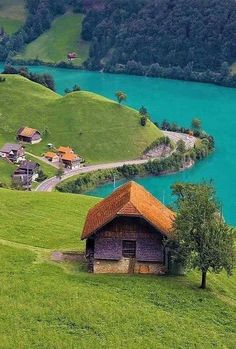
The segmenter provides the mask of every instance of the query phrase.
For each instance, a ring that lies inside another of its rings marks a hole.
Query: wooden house
[[[172,227],[175,214],[155,198],[141,186],[133,182],[129,182],[116,190],[108,197],[100,202],[93,208],[88,213],[82,235],[82,240],[86,239],[86,256],[88,263],[89,271],[96,273],[140,273],[163,274],[168,270],[168,251],[165,247],[164,243],[167,238],[174,238]]]
[[[47,160],[51,162],[55,162],[59,161],[59,157],[56,153],[52,152],[48,152],[44,154],[44,156]]]
[[[62,155],[61,160],[65,168],[74,169],[78,168],[80,167],[81,159],[77,154],[71,153],[64,153],[66,154]]]
[[[25,151],[23,146],[19,144],[14,144],[6,143],[0,150],[0,157],[5,158],[14,163],[18,163],[25,159]]]
[[[31,161],[29,161],[25,160],[27,161],[22,161],[19,166],[15,171],[13,175],[13,180],[16,182],[21,182],[23,186],[31,186],[32,182],[36,180],[38,177],[39,164]]]
[[[76,52],[69,52],[67,56],[68,60],[71,61],[77,58],[77,56]]]
[[[20,128],[17,133],[17,140],[26,143],[35,144],[40,142],[42,140],[41,133],[37,130],[32,128],[26,127],[22,127],[24,128]]]

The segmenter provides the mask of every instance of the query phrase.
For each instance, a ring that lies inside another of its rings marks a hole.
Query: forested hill
[[[105,9],[92,9],[85,18],[83,28],[83,38],[92,41],[90,56],[88,67],[96,69],[104,68],[110,70],[142,73],[143,69],[157,63],[163,67],[176,67],[183,68],[191,63],[190,69],[197,71],[210,71],[220,72],[225,61],[230,65],[236,61],[236,0],[230,0],[137,0],[133,1],[127,0],[104,0]]]
[[[27,16],[26,21],[18,31],[12,35],[8,35],[4,30],[0,30],[0,61],[10,61],[30,43],[46,31],[50,29],[55,18],[72,11],[84,14],[82,37],[78,37],[77,46],[74,51],[80,50],[79,43],[81,38],[89,42],[90,48],[89,57],[83,65],[88,69],[112,72],[164,77],[215,83],[228,86],[236,86],[236,77],[230,74],[230,66],[236,62],[236,0],[111,0],[24,0]],[[50,43],[45,43],[44,51],[50,50]],[[60,62],[53,62],[59,64],[69,64],[64,60]],[[61,56],[66,57],[68,52],[63,52]]]

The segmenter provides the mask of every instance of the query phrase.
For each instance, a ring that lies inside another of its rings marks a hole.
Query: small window
[[[124,240],[122,242],[122,253],[123,257],[130,258],[135,258],[136,256],[136,241]]]

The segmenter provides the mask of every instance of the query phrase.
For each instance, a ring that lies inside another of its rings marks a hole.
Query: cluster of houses
[[[6,143],[0,150],[0,157],[11,163],[19,165],[12,175],[13,182],[21,187],[29,189],[32,185],[32,182],[38,178],[39,164],[36,162],[26,160],[25,153],[25,149],[24,144],[35,144],[39,143],[42,139],[41,133],[36,129],[28,127],[23,127],[18,130],[16,135],[16,139],[19,143]],[[74,153],[73,149],[68,146],[61,146],[53,151],[51,150],[44,154],[44,158],[50,162],[59,164],[58,166],[62,164],[64,168],[69,169],[74,169],[79,168],[82,160],[80,156]]]
[[[68,147],[62,146],[60,146],[57,150],[56,152],[50,151],[44,154],[44,157],[50,162],[57,163],[61,163],[67,169],[74,169],[79,168],[82,160],[80,156],[74,153],[73,149],[67,146]]]
[[[32,182],[38,178],[39,164],[35,162],[26,160],[25,153],[25,148],[23,143],[30,144],[34,144],[39,143],[42,139],[41,135],[39,131],[35,129],[27,127],[21,127],[17,132],[16,138],[19,143],[6,143],[0,150],[0,157],[4,159],[10,163],[18,165],[12,176],[13,183],[17,186],[20,186],[26,189],[30,189],[32,185]]]

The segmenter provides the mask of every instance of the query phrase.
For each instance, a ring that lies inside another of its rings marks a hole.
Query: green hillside
[[[4,160],[0,160],[0,185],[9,186],[11,185],[11,176],[14,171],[16,167],[15,165],[12,165],[8,163],[8,162]]]
[[[184,277],[172,277],[101,275],[88,274],[82,265],[62,262],[57,264],[49,261],[50,249],[84,249],[84,244],[80,242],[81,231],[88,208],[95,204],[97,199],[83,196],[54,193],[24,193],[0,189],[0,200],[1,227],[0,234],[0,270],[1,296],[0,300],[1,312],[0,321],[1,347],[5,349],[19,348],[53,348],[57,349],[80,348],[148,349],[235,348],[236,276],[229,278],[224,274],[216,275],[209,275],[209,289],[204,292],[199,289],[199,273],[191,273]]]
[[[88,210],[92,206],[97,203],[99,199],[87,196],[81,196],[69,194],[26,192],[20,192],[11,190],[1,189],[0,194],[1,230],[0,237],[12,241],[24,244],[28,244],[37,247],[52,249],[83,249],[84,245],[80,240],[80,235],[82,231],[84,220]]]
[[[25,2],[24,0],[0,0],[0,27],[3,27],[5,31],[9,34],[16,32],[23,23],[26,17]]]
[[[14,141],[17,129],[24,125],[39,129],[45,137],[40,144],[27,147],[33,153],[39,155],[46,151],[48,143],[52,143],[57,147],[61,145],[70,146],[88,162],[97,163],[131,159],[139,157],[149,144],[162,135],[161,131],[159,130],[149,121],[146,127],[140,126],[140,119],[137,111],[130,108],[124,107],[115,102],[98,95],[87,92],[78,92],[69,94],[63,97],[35,83],[31,82],[20,76],[11,76],[7,75],[6,82],[0,84],[0,147],[7,141],[11,142]]]
[[[66,15],[59,17],[55,19],[50,30],[42,34],[41,36],[31,43],[27,45],[23,52],[16,56],[16,59],[32,60],[37,59],[45,62],[52,63],[57,63],[63,61],[67,61],[67,54],[70,52],[76,52],[78,57],[72,62],[77,65],[81,65],[88,57],[89,48],[89,44],[81,39],[80,38],[80,34],[82,29],[82,25],[83,15],[77,14],[67,13]]]

